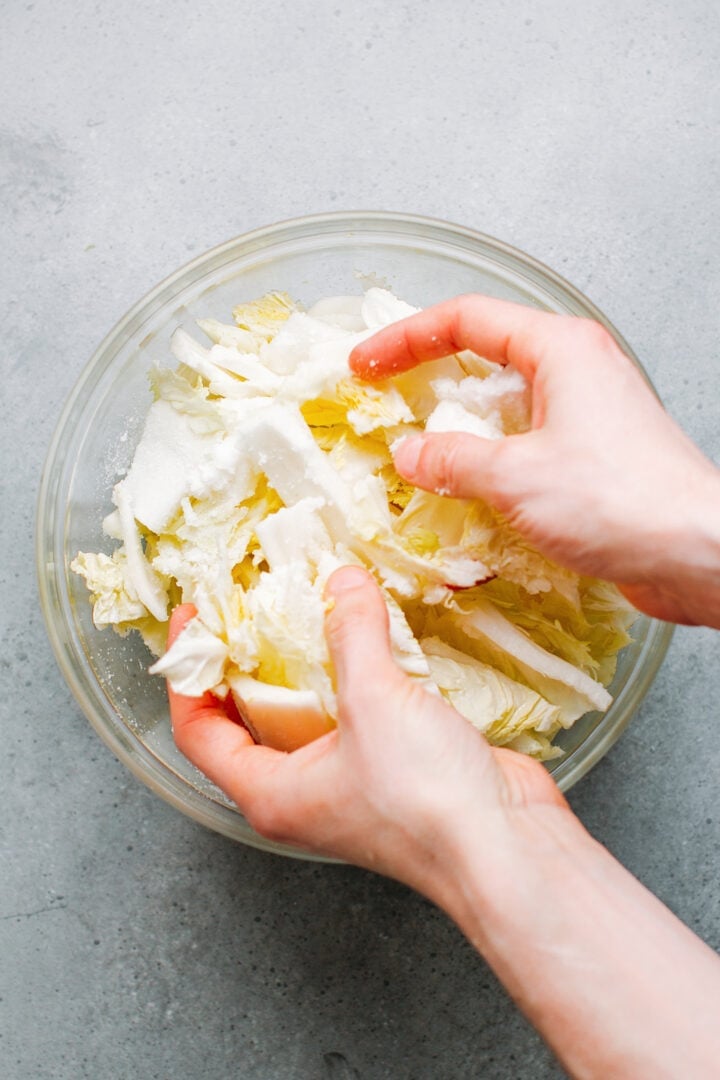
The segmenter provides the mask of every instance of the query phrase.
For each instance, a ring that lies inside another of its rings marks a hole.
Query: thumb
[[[327,581],[325,594],[333,603],[326,618],[326,637],[331,658],[335,668],[339,698],[353,705],[368,699],[377,685],[386,685],[386,680],[396,680],[401,674],[392,657],[390,641],[388,613],[381,591],[369,573],[358,566],[348,566],[335,571]]]
[[[416,486],[440,495],[461,498],[482,498],[492,502],[502,482],[503,473],[501,460],[505,453],[508,439],[486,439],[466,433],[449,432],[414,436],[404,440],[395,452],[394,461],[397,472]]]

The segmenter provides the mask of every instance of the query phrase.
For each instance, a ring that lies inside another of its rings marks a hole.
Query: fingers
[[[336,571],[328,580],[325,593],[334,602],[326,621],[326,636],[331,657],[336,671],[338,694],[348,704],[367,698],[373,687],[402,677],[392,658],[387,609],[380,590],[369,573],[359,567],[349,566]]]
[[[403,441],[395,451],[394,462],[398,473],[417,487],[439,494],[459,498],[485,499],[502,510],[509,480],[513,479],[515,469],[522,466],[522,459],[532,462],[537,438],[534,432],[496,440],[480,438],[470,434],[450,432],[413,436]]]
[[[183,754],[236,802],[245,813],[255,803],[271,797],[272,777],[278,763],[285,759],[285,755],[264,747],[256,746],[249,732],[235,720],[237,712],[231,700],[222,703],[209,692],[199,697],[191,697],[175,693],[168,683],[168,694],[173,734],[176,744]],[[173,642],[196,613],[193,605],[181,605],[173,611],[169,625],[168,644]]]
[[[167,648],[171,646],[185,627],[197,615],[197,609],[191,604],[187,603],[178,606],[172,611],[168,629],[168,635]]]
[[[433,435],[414,436],[403,441],[395,452],[394,461],[397,472],[404,478],[422,489],[444,495],[460,498],[481,498],[483,493],[483,480],[493,472],[492,462],[496,449],[496,441],[460,433],[444,433]]]
[[[528,378],[532,379],[543,351],[545,342],[555,331],[559,316],[522,305],[470,293],[439,304],[390,326],[355,347],[349,358],[350,368],[355,374],[367,379],[378,379],[407,370],[422,362],[437,359],[469,348],[492,361],[503,364],[511,363]]]

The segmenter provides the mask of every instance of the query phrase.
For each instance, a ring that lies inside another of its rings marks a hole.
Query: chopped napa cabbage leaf
[[[298,560],[310,563],[316,567],[324,554],[333,550],[332,540],[319,515],[319,511],[324,504],[321,498],[305,498],[291,507],[283,508],[270,515],[257,525],[256,533],[265,559],[271,571]]]
[[[320,320],[332,326],[355,333],[367,329],[366,324],[362,316],[362,297],[351,295],[326,298],[318,301],[309,309],[308,314],[312,317]]]
[[[551,743],[551,736],[543,735],[536,733],[522,732],[514,737],[504,744],[506,749],[510,749],[545,762],[563,756],[563,749]]]
[[[145,618],[137,619],[124,623],[116,624],[114,628],[122,637],[135,629],[141,636],[148,649],[156,658],[166,653],[169,625],[168,621],[160,622],[153,617],[149,615]],[[179,599],[175,602],[180,603]]]
[[[243,435],[246,452],[256,461],[270,484],[277,492],[285,505],[290,506],[307,497],[318,498],[325,504],[324,515],[328,527],[335,527],[342,538],[348,535],[349,527],[345,524],[344,513],[352,508],[352,497],[328,460],[327,456],[318,446],[297,407],[289,403],[275,403],[271,409],[258,409],[248,423]]]
[[[183,602],[195,604],[203,622],[218,635],[239,622],[233,615],[239,604],[238,593],[251,582],[238,580],[238,569],[258,546],[256,530],[264,520],[282,506],[281,499],[262,477],[251,497],[240,505],[219,495],[208,496],[203,500],[185,500],[181,518],[175,522],[173,530],[155,538],[152,565],[160,574],[178,583]],[[243,655],[254,654],[245,632],[239,636],[235,632],[235,650],[242,649]]]
[[[436,533],[443,548],[458,547],[487,566],[489,577],[496,576],[519,585],[532,594],[556,590],[571,604],[578,604],[577,575],[560,567],[540,554],[496,511],[480,500],[453,499],[427,492],[416,490],[395,523],[395,531],[402,536],[409,536],[421,529]]]
[[[576,598],[573,602],[555,590],[543,595],[529,595],[516,584],[498,577],[485,587],[484,594],[509,620],[522,629],[538,644],[605,684],[609,682],[614,674],[617,653],[631,641],[628,629],[637,614],[616,587],[608,583],[592,581],[587,584],[580,580]]]
[[[420,309],[409,304],[395,296],[390,290],[373,286],[366,290],[361,306],[361,314],[367,328],[374,331],[417,313]]]
[[[237,674],[231,671],[226,677],[239,711],[249,730],[257,741],[279,750],[290,752],[335,728],[335,721],[326,711],[318,695],[313,690],[300,690],[268,684],[244,674]]]
[[[163,532],[176,513],[185,498],[226,489],[232,483],[234,498],[247,497],[253,490],[251,471],[242,456],[238,440],[220,430],[210,432],[196,431],[191,417],[161,399],[154,402],[149,409],[142,437],[136,449],[131,468],[122,483],[123,490],[136,519],[147,529],[158,534]]]
[[[581,578],[579,587],[581,608],[584,616],[590,626],[589,645],[596,667],[595,677],[605,685],[609,684],[615,675],[618,654],[632,639],[629,631],[637,617],[637,611],[622,595],[615,585],[601,580]]]
[[[388,612],[391,648],[395,662],[403,671],[419,680],[428,691],[438,694],[438,685],[432,680],[430,665],[421,644],[414,635],[400,604],[388,593],[383,592]]]
[[[282,378],[261,363],[256,355],[252,353],[241,353],[237,349],[216,345],[210,350],[209,360],[218,368],[240,378],[242,382],[242,388],[248,396],[269,395],[275,394],[279,391]]]
[[[437,382],[443,385],[460,383],[465,377],[465,373],[460,365],[456,356],[451,356],[427,362],[392,377],[392,384],[407,403],[416,420],[425,423],[438,404],[439,398],[436,387]]]
[[[357,381],[344,378],[323,397],[306,399],[301,406],[301,414],[310,427],[349,426],[357,436],[365,436],[382,429],[394,430],[402,425],[413,424],[415,419],[411,410],[399,392],[391,384],[385,387],[364,385]]]
[[[233,625],[231,614],[239,602],[236,595],[237,570],[257,545],[256,529],[265,517],[281,507],[280,497],[261,477],[252,495],[241,504],[219,492],[201,499],[185,499],[180,514],[164,534],[148,545],[153,568],[178,584],[184,602],[195,605],[203,622],[215,633],[221,634],[223,628]],[[242,640],[244,651],[249,649],[243,635]]]
[[[150,373],[149,380],[155,399],[170,405],[187,419],[192,430],[198,434],[210,434],[226,430],[226,421],[224,404],[221,399],[212,399],[208,387],[200,376],[192,369],[185,365],[180,365],[176,370],[160,367],[153,368]]]
[[[435,407],[427,419],[425,427],[426,432],[435,433],[460,432],[488,439],[493,439],[502,437],[496,426],[489,420],[483,418],[468,409],[460,401],[442,400]]]
[[[303,402],[300,407],[301,415],[311,429],[320,428],[325,441],[321,444],[324,449],[329,447],[333,442],[350,429],[347,423],[347,409],[341,401],[328,398],[316,398]],[[314,432],[317,438],[318,433]]]
[[[298,306],[287,293],[273,291],[256,300],[236,305],[231,312],[236,324],[240,328],[263,340],[271,340],[293,313],[299,310]]]
[[[386,443],[382,439],[369,437],[359,437],[349,428],[335,427],[333,431],[334,435],[332,441],[328,440],[324,445],[329,461],[348,483],[364,479],[369,475],[378,475],[389,466],[393,468],[391,455]]]
[[[291,315],[274,336],[262,345],[258,354],[262,363],[277,374],[290,377],[283,383],[282,394],[296,401],[301,401],[318,395],[325,385],[334,386],[338,380],[347,377],[348,372],[347,359],[354,343],[362,338],[362,334],[349,335],[339,327],[333,326],[304,312],[296,312]]]
[[[227,689],[224,683],[224,673],[228,652],[227,644],[210,631],[196,616],[189,621],[168,650],[150,669],[150,674],[163,674],[168,680],[173,690],[180,694],[197,697],[209,690],[220,696],[225,696]]]
[[[491,361],[475,353],[471,350],[463,350],[455,354],[458,363],[466,375],[471,375],[483,378],[500,371],[503,370],[502,365]]]
[[[193,371],[206,383],[210,393],[218,397],[239,398],[250,396],[248,392],[260,392],[248,380],[236,377],[227,370],[227,362],[220,364],[216,363],[217,358],[225,358],[225,351],[222,346],[213,346],[212,350],[207,350],[182,328],[177,328],[173,334],[171,340],[171,348],[174,356],[184,367]]]
[[[258,663],[255,675],[260,681],[295,689],[315,691],[329,715],[335,716],[337,711],[330,670],[330,662],[324,635],[325,606],[320,583],[313,579],[306,563],[297,561],[277,566],[273,572],[262,574],[258,582],[246,595],[246,614],[251,623],[257,646]]]
[[[135,594],[152,616],[162,622],[168,618],[167,608],[168,602],[167,584],[147,560],[140,531],[128,496],[124,489],[124,481],[114,488],[113,497],[118,510],[119,522],[126,559],[126,572]]]
[[[361,339],[362,335],[355,335],[350,340],[338,330],[333,331],[322,323],[316,323],[323,331],[324,339],[308,346],[306,357],[291,370],[285,372],[286,376],[278,396],[279,400],[293,402],[299,405],[315,398],[332,399],[337,396],[339,385],[349,381],[348,376],[348,357],[355,342]],[[271,349],[279,345],[279,339],[275,339],[268,348],[265,355],[269,355]],[[364,388],[358,382],[356,393],[361,396]],[[285,348],[291,347],[296,350],[295,343],[285,343]],[[270,358],[277,365],[277,357],[275,353]]]
[[[400,513],[407,508],[416,490],[411,484],[397,473],[393,463],[391,462],[381,467],[379,474],[383,481],[387,494],[388,502],[394,512]]]
[[[118,511],[115,509],[104,517],[102,524],[103,534],[113,540],[122,541],[122,533]]]
[[[361,388],[349,383],[344,384],[342,392],[345,399],[351,405],[347,412],[347,420],[355,433],[362,436],[381,428],[393,428],[403,424],[413,424],[414,417],[410,409],[398,391],[392,386],[381,388],[376,386]]]
[[[459,381],[452,378],[438,378],[432,383],[432,388],[441,404],[447,403],[458,404],[466,411],[485,421],[491,438],[528,431],[531,425],[531,396],[529,384],[522,374],[508,365],[482,378],[475,375],[467,376]]]
[[[453,600],[449,608],[428,614],[425,624],[426,630],[534,689],[548,701],[559,707],[562,726],[568,727],[584,713],[594,710],[606,711],[612,700],[605,687],[583,671],[540,646],[527,634],[515,625],[487,600],[475,599],[466,606]]]
[[[247,330],[234,325],[225,324],[210,318],[196,320],[198,326],[214,344],[221,345],[229,348],[233,348],[243,353],[256,353],[258,345],[258,340],[256,335]]]
[[[502,672],[454,648],[437,638],[423,638],[420,643],[428,661],[432,677],[442,693],[460,713],[484,734],[493,745],[505,745],[520,734],[526,732],[549,739],[558,731],[561,725],[560,710],[525,685],[510,678]]]
[[[174,580],[180,588],[183,602],[194,604],[203,622],[215,632],[220,632],[225,622],[224,608],[234,584],[226,550],[218,536],[212,537],[208,529],[205,534],[197,537],[194,543],[189,542],[181,543],[173,533],[157,538],[153,567],[165,577]]]
[[[138,597],[136,591],[128,573],[127,560],[124,550],[120,546],[111,555],[80,552],[70,564],[71,570],[84,578],[91,595],[93,606],[93,621],[98,628],[116,624],[125,624],[147,617],[147,609]]]

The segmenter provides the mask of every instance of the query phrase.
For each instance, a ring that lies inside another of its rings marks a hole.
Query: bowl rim
[[[264,839],[249,828],[249,835],[237,836],[237,818],[246,824],[243,815],[193,788],[130,732],[125,740],[107,721],[101,723],[96,706],[76,663],[69,634],[63,633],[65,617],[59,598],[56,551],[48,552],[47,537],[55,538],[59,493],[55,484],[59,466],[58,451],[73,415],[88,390],[92,390],[112,361],[115,342],[130,334],[201,271],[209,272],[241,247],[247,253],[270,242],[310,233],[332,235],[355,229],[381,232],[384,228],[402,234],[465,242],[472,249],[483,249],[560,290],[607,329],[656,393],[647,373],[626,339],[590,299],[553,269],[518,248],[478,230],[435,217],[391,211],[339,210],[289,218],[242,233],[202,252],[159,281],[130,307],[96,346],[68,394],[49,443],[42,470],[36,505],[35,560],[40,604],[49,641],[59,669],[90,724],[119,760],[156,794],[195,821],[234,840],[256,848],[306,860],[331,863],[340,861]],[[644,643],[635,665],[643,663],[640,676],[618,694],[613,704],[624,700],[623,716],[607,731],[598,726],[583,743],[585,752],[581,763],[559,762],[555,778],[561,790],[567,791],[601,759],[626,728],[661,665],[673,635],[674,626],[650,619]],[[63,625],[54,617],[57,611],[63,613]],[[177,792],[172,784],[171,776],[182,786]]]

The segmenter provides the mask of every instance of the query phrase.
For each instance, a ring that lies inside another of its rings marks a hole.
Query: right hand
[[[426,434],[405,440],[396,451],[397,472],[418,487],[456,497],[485,499],[547,556],[576,572],[615,581],[634,605],[652,616],[675,621],[720,626],[720,473],[666,413],[635,366],[599,322],[548,313],[477,295],[466,295],[435,306],[384,329],[355,348],[349,360],[352,372],[368,380],[388,377],[424,362],[469,348],[495,362],[514,365],[533,385],[532,431],[493,441],[462,433]]]

